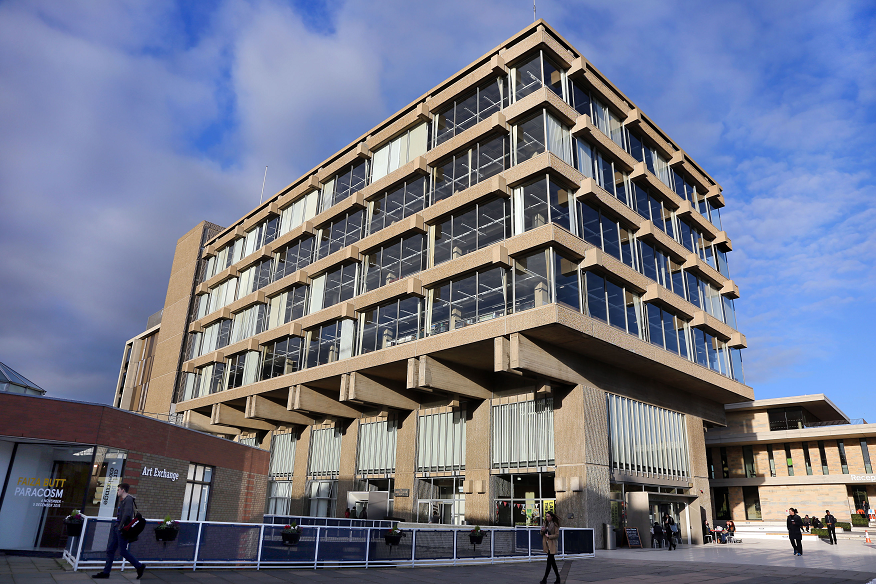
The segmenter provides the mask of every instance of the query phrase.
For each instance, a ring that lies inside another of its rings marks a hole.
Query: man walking
[[[837,522],[835,517],[831,514],[829,510],[826,510],[825,523],[828,531],[829,541],[830,544],[833,545],[837,544],[836,535],[835,531]]]
[[[677,547],[675,541],[675,536],[678,530],[674,519],[668,513],[664,513],[663,522],[663,529],[669,552]]]
[[[792,508],[788,508],[787,527],[790,540],[795,556],[802,556],[802,534],[801,529],[803,525],[801,518],[797,514],[796,509]]]
[[[129,543],[122,532],[122,528],[128,524],[134,518],[134,497],[128,494],[130,486],[126,483],[120,483],[117,490],[118,504],[116,519],[112,524],[107,549],[107,559],[103,571],[94,575],[93,578],[100,579],[109,578],[117,548],[120,555],[135,567],[138,579],[142,578],[145,566],[136,559],[128,549]]]

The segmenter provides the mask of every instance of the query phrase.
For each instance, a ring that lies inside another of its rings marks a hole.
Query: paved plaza
[[[788,541],[768,540],[752,540],[736,545],[682,547],[675,551],[643,549],[635,550],[598,551],[596,559],[577,559],[558,562],[564,583],[572,584],[586,582],[622,584],[639,582],[677,584],[703,583],[716,584],[795,584],[876,583],[876,546],[851,541],[834,547],[821,542],[807,546],[802,557],[793,557]],[[511,582],[515,584],[539,581],[543,573],[544,562],[469,566],[378,569],[286,570],[147,570],[142,581],[153,584],[242,584],[252,582],[263,584],[338,582],[438,584]],[[0,584],[48,584],[89,583],[92,571],[74,573],[57,559],[0,556]],[[124,584],[134,580],[134,570],[121,573],[114,570],[111,580]]]

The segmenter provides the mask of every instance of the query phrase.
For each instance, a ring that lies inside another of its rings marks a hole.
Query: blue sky
[[[530,1],[345,2],[267,1],[4,1],[0,12],[0,359],[57,396],[103,402],[111,399],[125,340],[142,330],[148,315],[162,308],[175,241],[202,219],[227,226],[257,204],[265,165],[269,165],[266,192],[272,194],[532,21]],[[876,143],[876,6],[867,2],[540,2],[537,11],[722,184],[727,204],[721,217],[734,245],[729,268],[742,293],[736,309],[750,348],[745,352],[746,380],[761,398],[824,392],[851,416],[876,421],[876,394],[868,364],[876,348],[871,331],[876,323],[874,154]]]

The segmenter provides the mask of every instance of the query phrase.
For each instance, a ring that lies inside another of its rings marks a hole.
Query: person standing
[[[736,527],[735,529],[735,524],[732,520],[728,520],[725,526],[728,535],[728,539],[732,539],[735,537]]]
[[[544,515],[544,522],[540,531],[543,539],[543,551],[548,555],[544,576],[540,583],[547,584],[547,578],[552,568],[556,576],[555,584],[559,584],[561,580],[558,568],[555,559],[555,555],[557,552],[557,540],[559,537],[559,523],[556,515],[552,512],[546,512]]]
[[[831,514],[829,510],[824,511],[826,514],[824,523],[825,523],[828,532],[829,542],[832,546],[833,545],[837,544],[836,535],[836,518]]]
[[[348,508],[345,509],[344,517],[346,518],[350,518],[350,509]]]
[[[675,536],[677,532],[677,528],[675,520],[668,513],[664,513],[663,522],[663,530],[669,551],[676,549]]]
[[[801,518],[797,514],[796,509],[789,507],[787,521],[787,527],[789,535],[789,539],[793,548],[795,556],[802,556],[802,534],[801,529],[803,525]]]
[[[134,566],[137,574],[136,578],[140,580],[146,567],[136,559],[128,549],[129,543],[121,529],[133,520],[135,503],[134,497],[128,494],[130,486],[126,483],[120,483],[117,489],[118,504],[116,518],[111,527],[109,539],[106,551],[107,559],[103,571],[96,574],[92,578],[101,579],[109,578],[117,549],[119,550],[120,555]]]

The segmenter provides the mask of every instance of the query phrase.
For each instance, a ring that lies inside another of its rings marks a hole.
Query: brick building
[[[876,452],[876,424],[867,424],[863,419],[851,419],[822,394],[752,401],[726,405],[727,426],[708,429],[705,438],[715,519],[741,521],[784,521],[789,507],[796,507],[801,514],[822,516],[827,508],[841,521],[850,521],[850,515],[876,500],[876,475],[873,471],[870,452]]]
[[[0,480],[0,525],[19,527],[0,530],[0,550],[59,550],[67,542],[62,521],[72,510],[78,509],[89,516],[112,517],[116,506],[116,485],[127,482],[144,517],[239,522],[261,522],[266,491],[269,456],[266,451],[107,406],[0,392]]]

